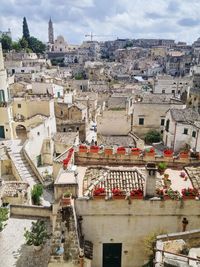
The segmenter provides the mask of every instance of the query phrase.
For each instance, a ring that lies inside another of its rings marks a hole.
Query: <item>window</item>
[[[196,135],[196,131],[193,131],[192,133],[192,137],[194,137],[195,139]]]
[[[161,130],[161,134],[163,134],[163,130]]]
[[[161,119],[161,126],[164,126],[165,122],[165,119]]]
[[[63,132],[66,132],[66,128],[63,128]]]
[[[40,132],[37,132],[38,137],[40,134]]]
[[[169,126],[170,122],[169,118],[166,123],[165,131],[166,129],[167,133],[169,130]]]
[[[21,104],[18,104],[18,108],[21,108]]]
[[[188,133],[188,129],[186,128],[184,128],[184,130],[183,134],[187,135]]]
[[[139,125],[144,125],[144,118],[139,118]]]
[[[61,109],[61,115],[63,115],[63,111]]]
[[[0,102],[5,102],[5,97],[4,90],[0,90]]]
[[[175,90],[170,91],[172,92],[173,95],[175,92]]]
[[[163,88],[162,93],[165,94],[165,90]]]

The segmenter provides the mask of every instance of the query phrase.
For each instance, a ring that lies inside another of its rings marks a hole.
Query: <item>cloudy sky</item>
[[[54,36],[63,35],[69,43],[79,43],[86,39],[84,35],[92,32],[103,37],[98,37],[98,40],[114,39],[119,38],[171,38],[180,41],[186,41],[190,44],[200,36],[200,0],[108,0],[0,0],[0,30],[3,31],[11,28],[12,35],[14,39],[21,37],[22,31],[22,20],[25,15],[28,22],[30,34],[44,41],[47,41],[47,35],[48,21],[51,15],[54,25]]]

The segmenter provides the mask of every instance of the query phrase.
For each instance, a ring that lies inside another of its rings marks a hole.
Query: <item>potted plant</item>
[[[181,194],[182,192],[183,199],[193,199],[198,196],[198,190],[195,188],[184,188],[183,190],[182,188]]]
[[[119,154],[123,155],[127,152],[126,151],[125,147],[118,147],[117,150],[117,154]]]
[[[97,187],[99,188],[95,188],[93,191],[93,195],[96,199],[96,197],[99,198],[104,198],[106,194],[105,189],[106,188]]]
[[[156,156],[155,155],[155,150],[153,147],[149,149],[148,147],[145,151],[145,156],[152,157]]]
[[[173,150],[167,149],[166,150],[165,149],[163,153],[164,157],[172,157],[173,155]]]
[[[175,191],[171,188],[169,188],[169,189],[165,191],[164,195],[164,199],[181,200],[179,199],[181,199],[181,195],[176,189]]]
[[[71,203],[71,199],[72,193],[70,191],[66,191],[68,192],[63,193],[62,198],[62,204],[66,205],[70,205]]]
[[[165,169],[166,171],[167,165],[165,162],[160,162],[158,165],[158,171],[161,175],[164,174]]]
[[[32,222],[31,230],[30,231],[25,228],[25,231],[24,236],[26,240],[26,244],[30,246],[33,245],[35,249],[36,250],[40,250],[43,244],[44,245],[46,242],[48,238],[49,240],[50,236],[47,231],[46,223],[42,220],[39,220],[35,222]]]
[[[32,201],[34,205],[40,205],[40,199],[43,193],[43,186],[41,184],[38,184],[34,185],[32,190],[31,191],[31,195]]]
[[[141,149],[137,148],[132,148],[131,151],[131,155],[139,156],[141,152]]]
[[[117,198],[118,199],[119,198],[120,199],[124,196],[125,197],[122,191],[120,190],[122,189],[115,188],[111,190],[113,191],[112,192],[113,198]]]
[[[141,189],[133,189],[130,193],[131,198],[134,199],[143,199],[143,190]]]

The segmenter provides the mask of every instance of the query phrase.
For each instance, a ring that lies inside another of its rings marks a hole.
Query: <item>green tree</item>
[[[8,51],[12,49],[12,39],[8,36],[3,34],[0,40],[2,45],[2,49],[6,51]]]
[[[34,205],[40,205],[40,197],[42,196],[43,192],[43,186],[40,184],[36,184],[35,186],[34,184],[32,191],[31,189],[31,194],[32,200]]]
[[[27,40],[23,37],[19,40],[19,43],[22,49],[27,49],[29,45]]]
[[[21,51],[22,48],[19,42],[13,42],[12,45],[12,49],[16,51],[17,52]]]
[[[32,36],[29,39],[29,48],[35,53],[41,53],[41,54],[45,52],[46,48],[46,45],[36,38]]]
[[[29,30],[26,18],[25,16],[23,19],[23,38],[24,38],[28,41],[29,40],[30,36]]]
[[[161,140],[161,136],[160,132],[159,132],[155,130],[152,130],[148,132],[145,136],[145,142],[150,144],[153,143],[160,142]]]

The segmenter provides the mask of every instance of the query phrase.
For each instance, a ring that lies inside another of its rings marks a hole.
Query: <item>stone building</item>
[[[165,145],[171,148],[175,151],[179,151],[183,148],[191,149],[196,152],[200,152],[200,139],[199,130],[200,124],[199,113],[193,109],[191,108],[179,109],[173,108],[175,109],[171,109],[166,113],[165,122],[165,126],[163,134],[163,141]]]
[[[59,103],[58,101],[55,105],[55,113],[56,117],[57,131],[60,132],[79,132],[79,136],[81,141],[85,141],[87,128],[87,122],[88,116],[87,111],[87,107],[81,104],[77,104],[75,103],[71,105],[67,105],[66,103]]]
[[[171,108],[183,109],[184,105],[179,99],[177,99],[171,98],[171,96],[166,94],[167,95],[157,94],[149,94],[147,93],[142,96],[138,97],[135,102],[133,100],[132,105],[132,113],[131,128],[134,133],[138,136],[142,138],[146,135],[147,132],[154,129],[162,133],[163,133],[164,129],[166,112]]]

